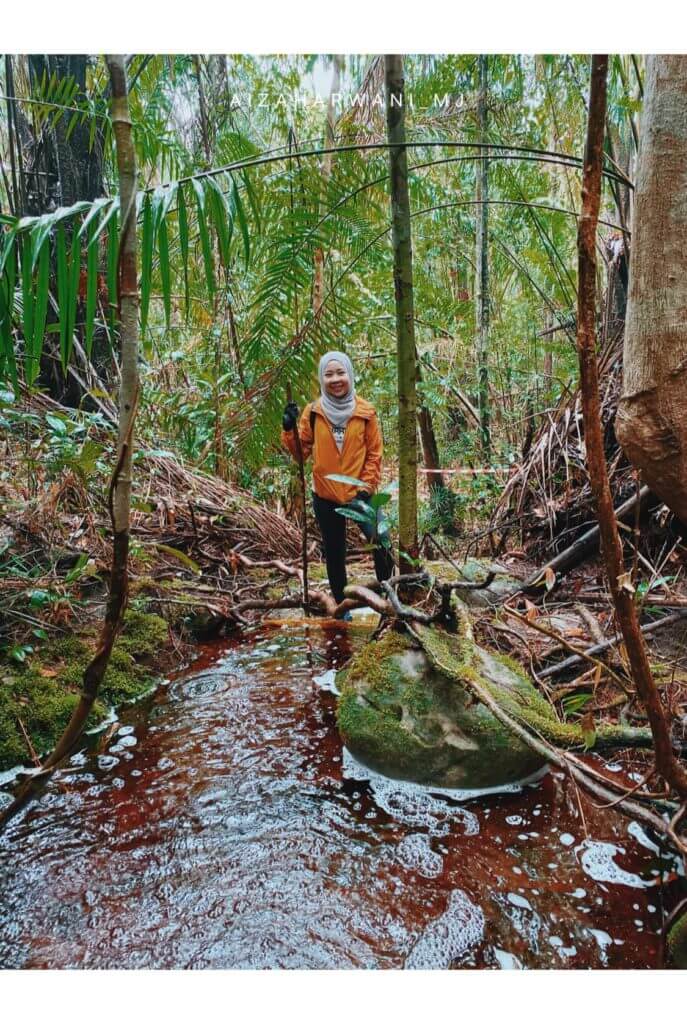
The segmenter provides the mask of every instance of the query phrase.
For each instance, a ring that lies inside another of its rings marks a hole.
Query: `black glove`
[[[295,402],[289,402],[286,406],[283,414],[282,423],[284,431],[288,432],[294,430],[298,421],[298,408]]]
[[[363,491],[361,490],[356,493],[356,500],[366,502],[364,503],[368,504],[371,496],[369,492]]]

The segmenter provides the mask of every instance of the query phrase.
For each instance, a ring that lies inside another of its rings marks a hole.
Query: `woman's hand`
[[[288,432],[294,430],[298,421],[298,408],[295,402],[289,402],[285,407],[282,420],[282,424],[284,431]]]

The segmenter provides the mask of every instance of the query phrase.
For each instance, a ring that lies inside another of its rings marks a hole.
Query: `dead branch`
[[[582,651],[578,650],[576,654],[555,665],[547,667],[539,673],[540,678],[547,678],[558,674],[578,664],[586,656],[595,655],[615,646],[623,640],[622,635],[617,635],[604,641],[591,646]],[[647,635],[687,617],[687,607],[685,609],[674,614],[641,626],[641,632]]]

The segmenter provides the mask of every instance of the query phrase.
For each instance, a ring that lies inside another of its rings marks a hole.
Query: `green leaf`
[[[163,544],[156,544],[156,548],[160,551],[176,559],[189,568],[197,575],[201,575],[202,571],[201,567],[187,555],[183,552],[173,547]]]
[[[153,204],[150,195],[146,193],[143,200],[142,236],[141,245],[140,307],[141,336],[144,337],[147,324],[152,282],[152,267],[155,229],[153,211]]]
[[[22,328],[24,337],[27,381],[29,387],[37,375],[37,371],[32,373],[30,366],[32,355],[32,345],[34,334],[34,319],[35,293],[33,285],[33,277],[31,269],[31,245],[29,237],[22,240],[21,259],[22,306],[23,313],[22,318]]]
[[[115,215],[110,224],[108,232],[107,257],[107,283],[110,330],[114,331],[117,318],[117,307],[118,285],[117,277],[118,271],[119,237],[118,224],[119,216]]]
[[[232,180],[233,189],[232,194],[236,215],[243,240],[246,268],[248,267],[250,259],[250,235],[245,210],[236,183]]]
[[[32,386],[40,372],[40,362],[44,339],[48,304],[50,264],[49,253],[49,245],[46,239],[43,245],[38,260],[38,270],[35,288],[35,302],[33,332],[33,337],[30,360],[26,370],[27,385]]]
[[[183,187],[179,186],[177,197],[177,212],[181,259],[184,282],[184,305],[186,317],[188,319],[190,308],[188,263],[189,253],[189,239],[188,220],[186,204]]]
[[[66,369],[67,361],[67,338],[68,274],[65,229],[63,225],[59,225],[55,237],[57,293],[61,362],[63,373]]]
[[[66,326],[66,357],[63,369],[65,370],[71,357],[75,327],[81,266],[81,254],[80,237],[75,230],[73,235],[68,267],[67,307]]]
[[[388,492],[378,492],[371,496],[369,500],[369,503],[375,510],[381,508],[392,501],[392,495]]]
[[[345,517],[364,524],[375,523],[376,519],[373,513],[366,513],[343,506],[344,507],[337,507],[335,511]]]
[[[344,483],[358,488],[365,491],[369,485],[357,478],[340,474],[327,474],[325,478],[338,482]]]
[[[231,237],[233,229],[233,221],[222,190],[214,178],[210,177],[206,182],[207,195],[206,204],[217,234],[220,257],[224,266],[229,267]]]
[[[87,261],[86,303],[85,316],[85,349],[90,359],[92,350],[97,302],[98,266],[98,245],[90,245],[97,230],[97,223],[92,223],[88,228],[86,253]]]
[[[82,553],[79,557],[75,565],[67,574],[65,578],[65,582],[73,582],[83,574],[89,559],[88,553]]]
[[[160,224],[158,232],[158,245],[160,274],[166,325],[169,331],[171,320],[171,284],[169,256],[168,234],[166,220],[163,219]]]
[[[212,299],[216,291],[214,264],[212,256],[212,247],[205,214],[206,202],[206,196],[202,181],[192,177],[192,185],[196,194],[198,227],[201,244],[208,296]]]
[[[46,422],[51,426],[56,433],[63,437],[68,434],[68,426],[64,419],[53,414],[46,413],[45,418]]]

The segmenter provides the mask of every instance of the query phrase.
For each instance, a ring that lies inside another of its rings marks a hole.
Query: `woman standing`
[[[355,501],[367,501],[377,489],[381,478],[382,440],[375,410],[370,403],[356,395],[352,362],[348,356],[337,350],[325,354],[320,361],[318,373],[321,393],[317,400],[305,406],[298,427],[304,460],[313,454],[313,508],[322,534],[328,579],[333,596],[338,603],[342,601],[347,580],[346,567],[346,518],[335,510],[343,506],[355,507]],[[288,403],[283,418],[282,442],[296,459],[297,455],[294,433],[299,411],[294,403]],[[373,553],[376,576],[379,581],[386,580],[392,575],[394,564],[390,553],[376,542]],[[365,484],[365,489],[327,479],[329,474],[339,474],[357,478]],[[374,540],[374,525],[359,523],[360,527],[368,540]]]

